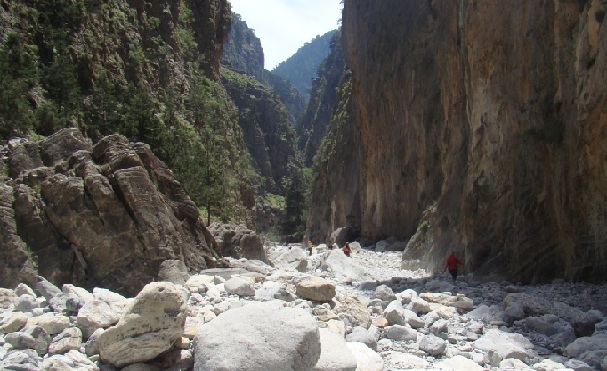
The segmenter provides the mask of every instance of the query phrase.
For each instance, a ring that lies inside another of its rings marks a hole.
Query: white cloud
[[[254,29],[256,35],[261,41],[264,52],[266,69],[273,69],[276,65],[290,57],[303,45],[317,36],[338,28],[338,21],[341,17],[342,5],[339,0],[230,0],[233,11],[241,15],[242,20],[246,22],[249,28]]]

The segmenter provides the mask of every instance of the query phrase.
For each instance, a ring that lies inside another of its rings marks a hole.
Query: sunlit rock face
[[[558,277],[583,280],[603,280],[607,271],[607,147],[605,143],[607,124],[606,99],[607,29],[604,25],[605,1],[502,2],[498,1],[380,1],[345,0],[343,16],[343,43],[347,66],[352,72],[352,113],[344,131],[356,140],[347,147],[338,145],[331,157],[345,160],[328,162],[330,168],[315,181],[315,186],[332,183],[312,206],[322,209],[315,213],[326,221],[316,226],[331,228],[345,225],[349,215],[351,224],[360,226],[362,235],[376,239],[390,235],[404,240],[414,235],[402,258],[421,259],[429,270],[440,266],[448,250],[454,249],[466,263],[466,271],[519,281],[543,281]],[[337,177],[357,162],[354,182]],[[329,232],[312,228],[311,234],[323,235]],[[353,202],[345,207],[336,207],[354,196]]]

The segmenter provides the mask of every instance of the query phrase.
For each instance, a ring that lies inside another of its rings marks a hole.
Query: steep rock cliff
[[[305,100],[301,93],[287,80],[269,71],[264,69],[264,54],[260,39],[255,34],[254,30],[250,29],[237,13],[232,13],[232,26],[228,40],[224,47],[224,52],[222,56],[221,64],[237,72],[246,74],[253,77],[262,84],[271,88],[281,99],[287,109],[289,115],[289,119],[294,126],[300,119],[305,109]]]
[[[405,239],[415,234],[404,254],[404,259],[421,259],[423,267],[433,270],[441,265],[448,250],[455,249],[465,261],[467,271],[520,281],[543,281],[558,277],[581,280],[604,280],[607,272],[607,234],[604,227],[607,215],[607,149],[604,145],[607,126],[606,100],[607,34],[604,19],[607,3],[601,0],[573,1],[409,1],[394,0],[377,2],[345,0],[342,31],[347,66],[352,72],[352,118],[348,123],[348,132],[356,132],[360,140],[348,149],[356,152],[345,163],[337,162],[315,181],[315,186],[332,181],[338,183],[313,205],[326,220],[345,220],[347,214],[356,216],[363,236],[378,238],[389,236]],[[359,160],[357,197],[349,208],[334,208],[333,204],[352,197],[351,176],[335,179],[335,174]],[[344,156],[344,148],[332,157]]]
[[[262,178],[262,191],[283,194],[284,179],[289,175],[296,153],[295,132],[292,123],[289,119],[287,110],[278,96],[269,88],[263,85],[253,78],[228,69],[223,69],[222,74],[223,83],[239,110],[239,123],[243,132],[244,140],[253,159],[257,172]]]
[[[200,219],[197,207],[186,194],[169,169],[152,153],[147,145],[128,142],[125,137],[117,135],[105,137],[94,146],[75,129],[65,129],[40,142],[27,142],[11,146],[8,157],[10,177],[4,179],[0,191],[0,227],[2,235],[0,275],[2,287],[13,287],[20,282],[33,283],[37,273],[55,284],[74,283],[84,286],[99,286],[133,296],[146,284],[157,279],[160,265],[164,260],[181,260],[193,271],[215,266],[217,255],[215,241]]]
[[[310,99],[304,115],[298,128],[298,147],[304,153],[305,166],[311,166],[314,157],[320,146],[321,141],[325,137],[329,123],[331,119],[337,98],[337,93],[336,89],[343,77],[345,66],[343,51],[341,44],[341,32],[339,30],[333,34],[330,46],[331,50],[329,54],[321,64],[318,69],[318,74],[312,81],[312,86],[310,94]]]

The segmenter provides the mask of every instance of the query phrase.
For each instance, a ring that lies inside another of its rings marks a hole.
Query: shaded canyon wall
[[[328,222],[354,216],[363,236],[376,239],[392,236],[402,239],[411,238],[403,259],[420,259],[424,268],[435,270],[452,248],[466,261],[466,270],[488,277],[534,282],[560,277],[579,280],[605,280],[607,269],[607,130],[607,27],[604,23],[606,0],[570,1],[437,1],[389,0],[378,2],[346,0],[343,15],[343,43],[347,66],[352,72],[352,113],[346,126],[359,141],[348,147],[336,146],[331,158],[344,158],[316,178],[314,187],[331,182],[335,185],[313,201],[309,234],[323,235],[330,232],[321,228],[345,226]],[[339,175],[358,160],[355,170],[357,189]],[[349,210],[329,207],[349,201]]]

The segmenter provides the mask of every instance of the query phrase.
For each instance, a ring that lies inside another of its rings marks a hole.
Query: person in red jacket
[[[350,248],[348,243],[346,243],[343,248],[343,250],[344,254],[348,257],[350,257],[351,253],[351,248]]]
[[[463,264],[455,255],[455,251],[452,251],[450,256],[447,259],[445,266],[445,270],[449,269],[448,270],[452,277],[454,282],[456,281],[458,274],[458,265],[463,265]]]

